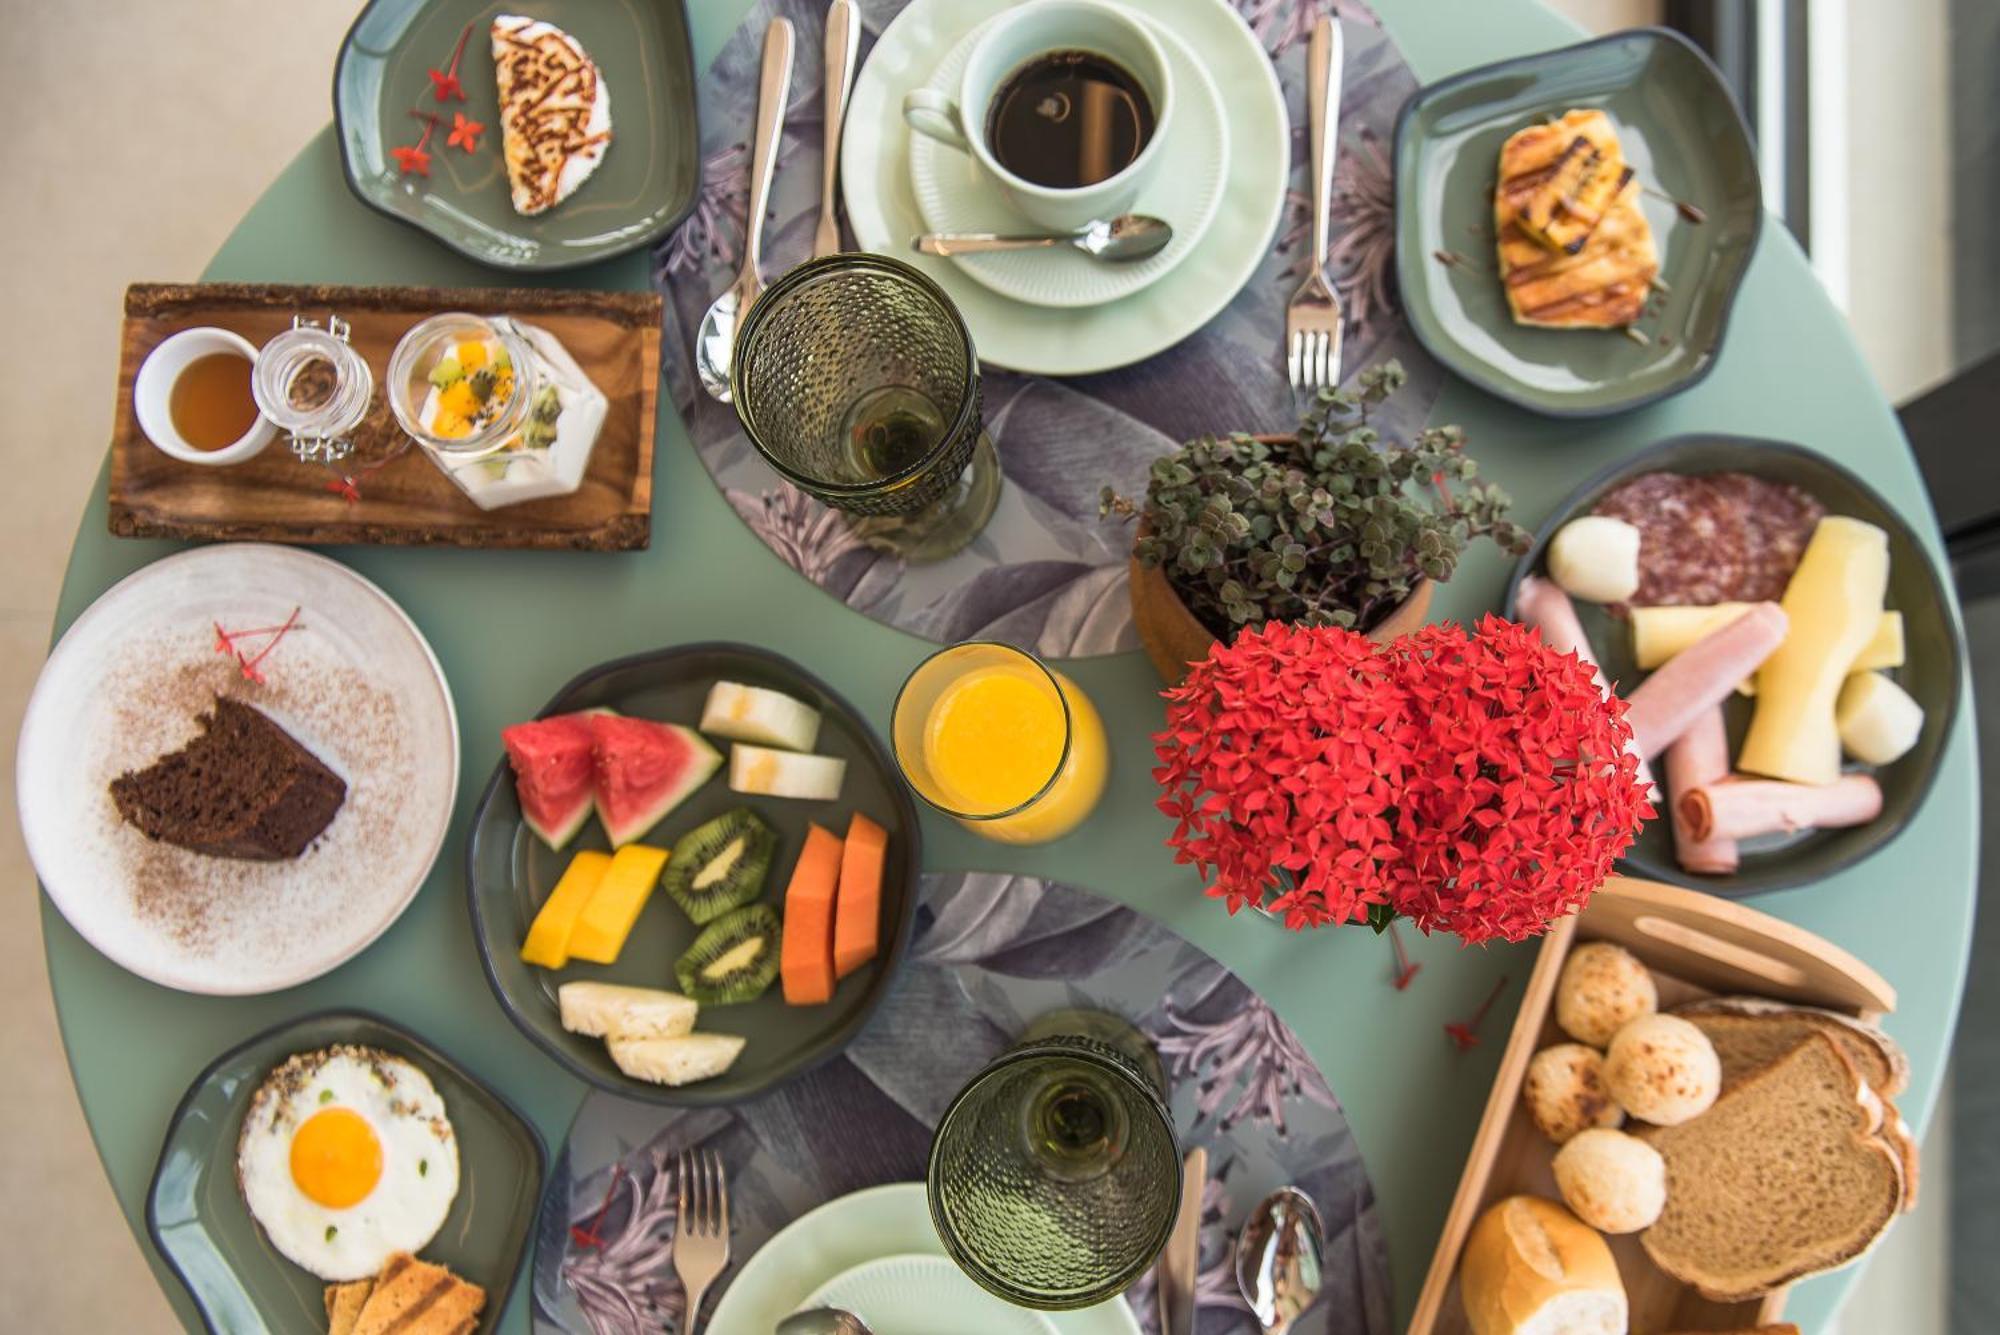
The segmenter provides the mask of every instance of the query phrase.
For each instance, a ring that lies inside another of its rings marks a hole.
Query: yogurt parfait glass
[[[462,464],[487,458],[507,448],[543,448],[555,437],[552,426],[540,432],[534,411],[542,390],[538,363],[526,339],[507,322],[451,311],[425,319],[405,334],[391,355],[386,386],[390,406],[403,431],[431,452],[448,473]]]

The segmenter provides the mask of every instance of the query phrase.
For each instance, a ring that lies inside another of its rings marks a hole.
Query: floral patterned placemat
[[[1237,1297],[1229,1248],[1248,1210],[1273,1188],[1290,1182],[1312,1195],[1326,1226],[1324,1296],[1294,1328],[1298,1335],[1388,1335],[1392,1319],[1388,1260],[1365,1167],[1338,1102],[1288,1026],[1238,977],[1151,919],[1089,893],[1033,878],[994,874],[927,874],[912,945],[895,989],[866,1029],[839,1058],[759,1099],[729,1108],[674,1111],[593,1092],[553,1164],[537,1225],[532,1292],[533,1326],[544,1335],[627,1335],[679,1328],[682,1294],[669,1261],[674,1215],[673,1157],[685,1147],[719,1150],[730,1174],[734,1265],[719,1282],[715,1297],[773,1233],[818,1204],[864,1187],[922,1178],[935,1121],[958,1090],[1037,1015],[1079,1005],[1124,1014],[1154,1039],[1167,1069],[1182,1145],[1207,1147],[1211,1175],[1204,1197],[1197,1298],[1203,1335],[1253,1335],[1259,1328]],[[1151,1276],[1126,1295],[1145,1330],[1158,1331]]]
[[[1276,62],[1292,115],[1294,189],[1274,247],[1234,302],[1205,328],[1156,358],[1114,372],[1060,380],[984,369],[986,416],[1009,485],[1021,494],[967,550],[935,565],[911,567],[864,545],[839,516],[780,480],[754,452],[729,408],[700,392],[690,360],[693,337],[708,303],[731,281],[739,260],[762,33],[771,17],[782,14],[796,26],[798,55],[764,247],[766,273],[776,274],[809,255],[817,214],[820,167],[823,0],[759,0],[700,84],[704,169],[700,202],[691,217],[656,253],[656,281],[668,297],[662,356],[670,388],[704,463],[738,514],[779,557],[836,598],[882,622],[943,644],[969,638],[1003,639],[1053,657],[1100,655],[1137,647],[1125,583],[1130,527],[1097,514],[1101,485],[1136,495],[1154,458],[1204,431],[1290,429],[1299,408],[1279,358],[1285,304],[1299,283],[1310,233],[1304,106],[1305,36],[1322,12],[1340,14],[1346,48],[1331,264],[1351,319],[1343,361],[1348,375],[1393,356],[1401,360],[1411,379],[1379,421],[1386,431],[1415,430],[1428,419],[1443,372],[1418,348],[1399,311],[1394,288],[1394,213],[1389,158],[1395,115],[1417,82],[1391,40],[1361,0],[1214,0],[1233,4]],[[908,0],[863,0],[864,49],[903,9]]]

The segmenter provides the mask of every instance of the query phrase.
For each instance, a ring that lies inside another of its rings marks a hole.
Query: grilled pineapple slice
[[[1513,316],[1521,324],[1557,328],[1615,328],[1630,325],[1642,314],[1659,267],[1652,231],[1638,205],[1639,182],[1624,163],[1613,127],[1601,111],[1571,111],[1557,122],[1529,127],[1513,135],[1502,148],[1494,214],[1500,272]]]
[[[662,1038],[612,1038],[607,1042],[611,1057],[622,1072],[636,1079],[672,1086],[678,1086],[719,1076],[730,1068],[747,1043],[741,1036],[704,1033]]]

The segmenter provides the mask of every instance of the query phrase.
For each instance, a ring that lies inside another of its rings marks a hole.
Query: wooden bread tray
[[[1532,1054],[1553,1043],[1569,1041],[1553,1020],[1554,996],[1560,972],[1574,946],[1592,940],[1610,941],[1632,952],[1653,972],[1663,1010],[1710,995],[1754,995],[1809,1004],[1871,1019],[1894,1009],[1896,995],[1886,980],[1853,955],[1788,923],[1704,893],[1641,880],[1613,878],[1580,915],[1559,922],[1545,937],[1414,1314],[1409,1335],[1466,1335],[1469,1329],[1456,1281],[1461,1251],[1475,1221],[1491,1203],[1521,1192],[1560,1201],[1550,1167],[1555,1148],[1533,1123],[1522,1100],[1522,1086]],[[1786,1297],[1781,1289],[1758,1301],[1717,1303],[1655,1269],[1635,1235],[1607,1237],[1627,1292],[1632,1335],[1677,1331],[1742,1330],[1778,1319]]]
[[[652,463],[658,387],[661,298],[651,293],[539,290],[228,284],[136,284],[127,289],[107,494],[110,530],[115,536],[250,540],[306,544],[356,543],[594,550],[644,550],[650,535]],[[258,346],[290,326],[295,313],[323,321],[329,310],[352,324],[351,341],[377,376],[376,401],[360,434],[363,453],[401,434],[381,395],[389,357],[400,337],[422,318],[444,311],[519,315],[557,336],[610,402],[583,484],[572,494],[481,511],[416,447],[361,480],[357,502],[328,489],[328,469],[299,462],[281,438],[242,464],[215,468],[176,460],[155,448],[138,428],[131,391],[141,362],[167,336],[194,326],[216,326],[239,334]]]

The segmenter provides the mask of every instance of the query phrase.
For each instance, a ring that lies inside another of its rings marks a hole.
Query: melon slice
[[[561,849],[576,835],[594,808],[593,761],[595,738],[588,714],[567,714],[504,727],[500,736],[515,775],[517,795],[525,823],[552,849]]]
[[[720,753],[691,728],[610,714],[594,714],[587,720],[595,741],[594,804],[614,849],[639,839],[710,778],[723,762]]]

